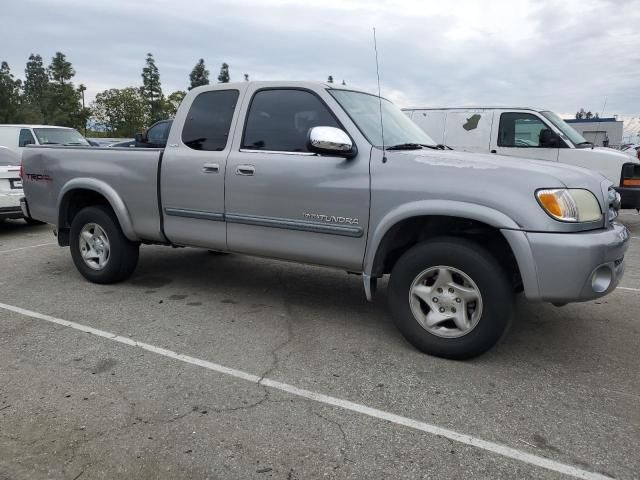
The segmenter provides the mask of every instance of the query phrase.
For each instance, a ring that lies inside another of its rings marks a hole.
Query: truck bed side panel
[[[62,147],[30,147],[25,150],[23,157],[24,189],[32,216],[37,219],[58,225],[58,211],[61,192],[70,180],[82,184],[82,179],[94,179],[107,185],[117,192],[124,204],[135,233],[140,239],[162,241],[158,203],[157,184],[158,166],[161,150],[157,149]]]

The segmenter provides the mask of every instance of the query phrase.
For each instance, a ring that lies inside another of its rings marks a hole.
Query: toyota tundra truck
[[[26,216],[54,225],[59,246],[69,246],[73,261],[81,275],[91,282],[106,284],[126,280],[135,270],[141,244],[194,247],[326,266],[361,275],[366,298],[372,300],[379,278],[391,274],[386,289],[391,316],[401,333],[422,352],[447,358],[464,359],[484,353],[500,339],[514,312],[514,298],[521,291],[528,300],[561,304],[591,300],[612,292],[622,278],[629,231],[616,221],[621,201],[611,182],[599,174],[577,167],[547,162],[444,150],[387,99],[337,85],[302,82],[242,82],[199,87],[189,91],[172,123],[165,149],[95,148],[76,146],[34,146],[24,149],[22,174],[25,197],[21,203]]]

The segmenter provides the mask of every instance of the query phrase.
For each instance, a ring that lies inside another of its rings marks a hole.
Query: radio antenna
[[[374,47],[376,64],[377,84],[378,88],[379,106],[380,119],[381,131],[382,145],[383,158],[382,160],[385,164],[387,160],[386,156],[384,137],[384,131],[382,109],[382,103],[380,83],[379,64],[378,59],[378,55],[376,35],[376,29],[377,28],[373,27],[373,31]]]

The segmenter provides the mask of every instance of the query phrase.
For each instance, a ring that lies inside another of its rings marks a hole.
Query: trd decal
[[[50,176],[45,174],[41,174],[25,173],[23,176],[24,180],[38,182],[48,182],[54,180]]]

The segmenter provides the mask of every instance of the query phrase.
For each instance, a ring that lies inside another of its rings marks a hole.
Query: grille
[[[620,194],[613,189],[614,188],[609,188],[607,198],[608,214],[608,218],[609,222],[615,220],[618,216],[618,212],[620,208],[621,203],[621,199]]]

